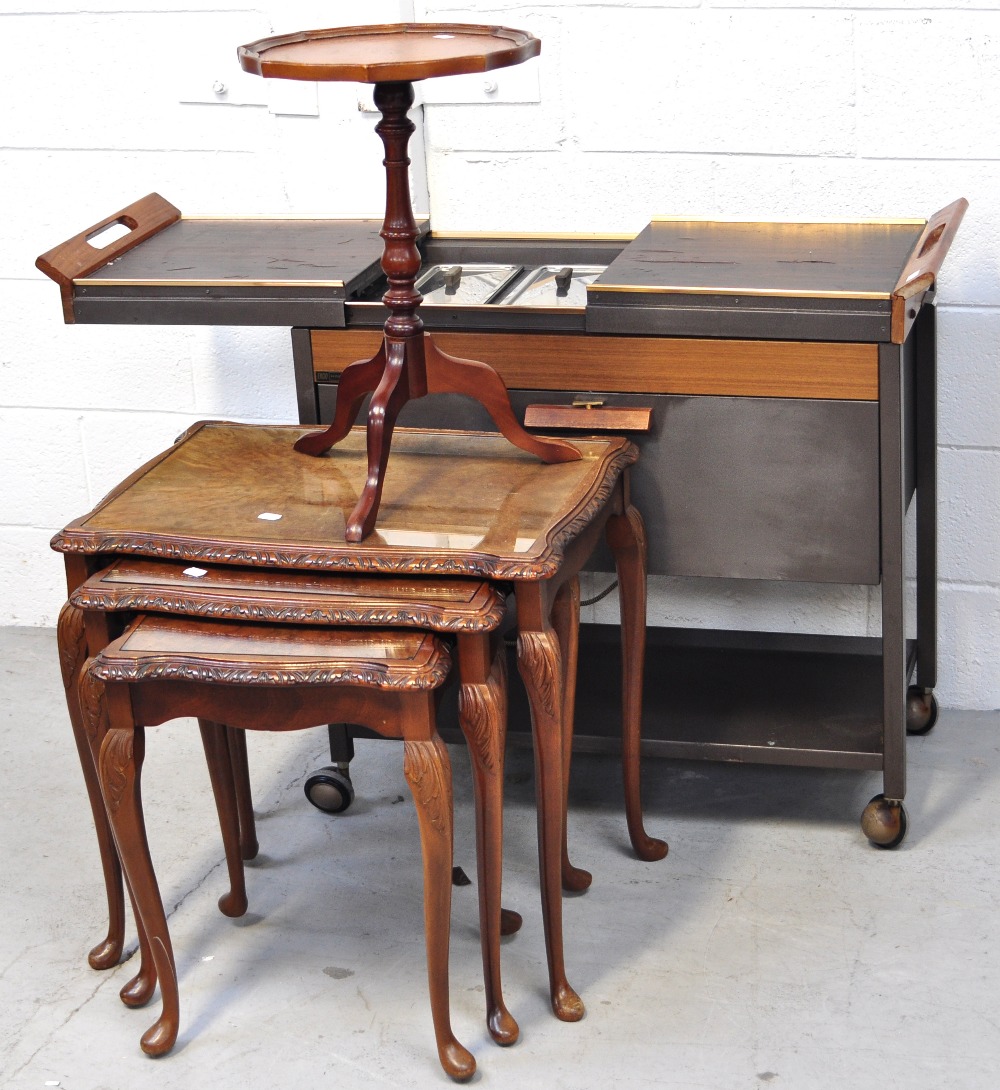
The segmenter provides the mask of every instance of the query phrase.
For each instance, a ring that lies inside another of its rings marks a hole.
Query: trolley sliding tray
[[[629,333],[641,324],[649,334],[791,339],[890,341],[894,295],[910,258],[916,252],[927,221],[820,223],[724,222],[663,218],[652,221],[588,289],[588,331],[606,333]]]
[[[61,286],[65,321],[85,323],[240,325],[344,325],[344,300],[360,292],[381,274],[381,220],[286,217],[187,217],[157,194],[149,194],[42,255],[35,264]],[[129,233],[102,246],[104,231],[120,223]],[[418,229],[424,234],[428,226],[425,220]]]
[[[381,273],[379,265],[383,245],[377,220],[264,219],[183,219],[76,284],[75,318],[81,322],[148,321],[142,311],[155,311],[159,323],[264,325],[315,324],[343,324],[343,303]]]

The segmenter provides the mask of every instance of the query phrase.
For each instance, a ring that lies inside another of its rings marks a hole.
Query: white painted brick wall
[[[37,255],[154,189],[184,211],[192,214],[382,213],[383,175],[373,117],[357,112],[357,89],[349,84],[320,88],[318,117],[273,115],[267,107],[181,103],[192,85],[210,89],[214,78],[251,81],[268,93],[271,82],[243,75],[236,60],[236,45],[267,33],[329,25],[328,2],[229,3],[224,0],[88,0],[87,4],[53,0],[43,6],[0,0],[0,35],[10,51],[5,87],[17,87],[19,99],[7,96],[0,150],[5,208],[0,234],[0,284],[4,335],[0,342],[0,439],[5,470],[4,513],[0,518],[0,575],[5,589],[0,624],[53,625],[65,593],[61,560],[47,546],[57,528],[86,511],[142,461],[164,449],[190,422],[208,417],[287,422],[297,419],[288,329],[63,325],[57,287],[33,268]],[[397,21],[413,18],[408,0],[377,0],[355,8],[359,21]],[[425,209],[421,134],[415,139],[418,205]]]
[[[464,19],[529,27],[542,37],[542,102],[536,105],[427,107],[428,172],[433,220],[441,228],[510,226],[536,230],[639,230],[656,212],[808,218],[928,215],[962,195],[972,204],[945,268],[940,288],[941,620],[939,699],[946,705],[974,708],[1000,707],[1000,671],[993,651],[1000,613],[1000,255],[1000,11],[969,0],[923,4],[854,0],[677,3],[541,2],[473,5],[427,1],[416,4],[418,17]],[[880,613],[877,589],[723,581],[653,579],[650,615],[654,622],[804,631],[879,633]],[[594,619],[612,619],[617,608],[612,597],[591,610]]]
[[[345,23],[434,18],[524,26],[542,38],[540,103],[425,107],[424,134],[430,210],[437,228],[638,231],[656,212],[807,218],[928,215],[961,195],[972,204],[946,265],[940,287],[941,621],[939,699],[949,707],[1000,707],[1000,674],[994,650],[1000,617],[1000,68],[1000,11],[974,0],[835,0],[744,2],[561,0],[473,5],[422,0],[343,5],[159,0],[48,2],[44,16],[0,0],[8,70],[25,99],[6,110],[0,165],[8,198],[0,252],[5,336],[0,347],[0,392],[8,513],[0,522],[5,623],[52,624],[62,593],[59,561],[46,553],[48,536],[192,420],[210,414],[257,420],[295,419],[287,331],[62,326],[55,287],[31,268],[36,254],[152,189],[188,212],[369,212],[381,209],[381,172],[369,117],[358,116],[351,87],[321,87],[318,118],[275,117],[263,107],[181,106],[182,63],[198,43],[205,72],[232,63],[232,47],[263,32]],[[869,588],[655,579],[650,614],[655,622],[828,632],[878,632],[879,594]],[[589,612],[597,619],[614,613],[609,600]]]

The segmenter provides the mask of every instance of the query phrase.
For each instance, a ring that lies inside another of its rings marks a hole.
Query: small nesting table
[[[628,468],[638,456],[635,446],[623,438],[581,439],[579,460],[548,466],[496,434],[399,429],[384,486],[378,530],[361,544],[348,544],[344,533],[359,496],[356,485],[367,458],[366,432],[355,428],[322,458],[298,458],[291,449],[306,429],[213,423],[196,424],[169,450],[142,467],[87,516],[74,522],[54,538],[52,547],[64,553],[71,593],[114,556],[150,557],[275,570],[418,577],[470,576],[512,587],[517,611],[517,660],[531,708],[535,756],[541,892],[552,1006],[562,1020],[582,1018],[583,1004],[565,977],[560,888],[586,888],[591,876],[570,865],[565,851],[566,784],[572,735],[572,687],[578,611],[576,576],[604,535],[612,548],[621,584],[623,691],[623,761],[628,829],[638,856],[656,860],[666,854],[666,844],[645,834],[641,814],[639,772],[642,666],[645,643],[645,538],[641,516],[629,501]],[[94,782],[89,744],[78,716],[73,723],[86,775]],[[84,636],[68,634],[60,641],[64,664]],[[106,825],[99,796],[91,794],[96,823]],[[459,632],[456,643],[461,667],[463,640]],[[104,863],[113,849],[106,838]]]
[[[162,1013],[140,1039],[144,1052],[155,1057],[172,1049],[179,1030],[179,989],[170,936],[145,833],[140,786],[145,727],[190,715],[202,716],[202,728],[230,862],[238,852],[239,833],[226,740],[227,723],[246,729],[287,730],[310,727],[339,705],[386,736],[405,743],[404,769],[414,800],[421,836],[424,878],[424,912],[430,1004],[440,1062],[448,1075],[464,1081],[476,1071],[475,1057],[457,1040],[451,1026],[448,973],[453,827],[451,767],[446,748],[436,730],[436,690],[443,684],[452,662],[443,641],[427,632],[377,629],[241,624],[153,614],[137,616],[124,634],[92,659],[81,681],[81,704],[87,716],[107,722],[99,760],[102,793],[134,899],[138,926],[144,934],[162,996]],[[236,902],[223,906],[228,915],[241,915],[247,905],[239,866],[231,867]]]

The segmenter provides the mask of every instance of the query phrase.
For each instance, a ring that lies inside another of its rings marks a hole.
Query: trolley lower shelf
[[[664,628],[648,629],[643,722],[643,751],[651,756],[870,770],[883,768],[881,639],[875,638]],[[620,748],[619,638],[617,625],[582,625],[577,689],[575,746],[582,751],[612,751]],[[513,685],[510,727],[514,734],[528,725],[527,708]]]
[[[877,771],[884,769],[882,640],[875,638],[650,627],[647,632],[642,744],[644,756],[652,757]],[[575,718],[574,750],[581,752],[619,752],[621,743],[620,634],[617,625],[587,624],[581,626]],[[905,835],[906,816],[900,801],[878,796],[866,807],[861,824],[870,840],[881,847],[895,847]],[[508,738],[512,744],[530,744],[530,716],[526,696],[518,678],[514,647],[509,648],[510,701]],[[444,697],[440,711],[441,734],[449,741],[461,741],[457,720],[457,686],[452,685]],[[908,642],[908,675],[914,668],[915,643]]]

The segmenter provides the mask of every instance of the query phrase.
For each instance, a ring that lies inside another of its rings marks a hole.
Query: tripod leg
[[[410,399],[405,342],[389,342],[387,359],[382,379],[372,399],[368,419],[367,432],[368,476],[360,497],[348,521],[345,537],[348,542],[360,542],[372,532],[377,516],[395,421],[401,408]]]
[[[545,463],[556,463],[578,460],[581,456],[577,448],[564,440],[540,438],[527,432],[516,418],[510,403],[508,392],[501,378],[494,369],[485,363],[453,357],[438,349],[430,336],[426,336],[424,349],[428,393],[459,393],[472,397],[484,406],[501,433],[514,445],[536,456]]]
[[[325,432],[314,432],[299,439],[294,446],[295,451],[319,456],[345,437],[353,425],[364,397],[376,389],[382,377],[386,362],[385,345],[384,340],[377,353],[370,359],[352,363],[342,372],[338,388],[336,406],[333,420]]]

